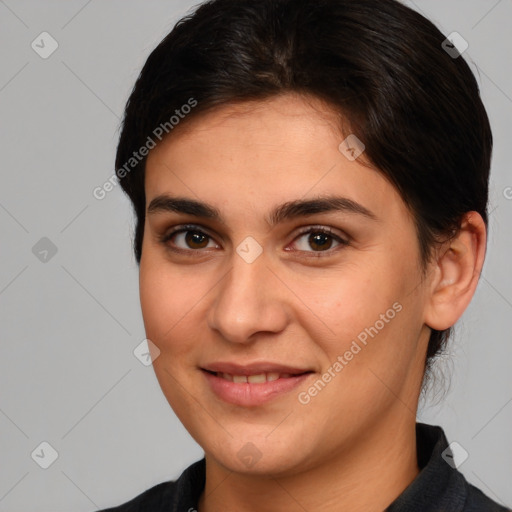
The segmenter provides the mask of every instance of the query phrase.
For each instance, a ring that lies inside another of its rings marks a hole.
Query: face
[[[361,448],[372,432],[414,419],[429,331],[423,321],[428,288],[421,282],[418,242],[413,219],[394,187],[377,171],[362,164],[363,154],[355,160],[339,149],[344,138],[336,127],[335,115],[316,100],[287,94],[264,102],[225,107],[193,120],[152,150],[147,159],[145,185],[147,211],[140,269],[140,296],[147,337],[153,342],[154,368],[165,397],[181,421],[209,458],[231,471],[280,475],[291,474]]]

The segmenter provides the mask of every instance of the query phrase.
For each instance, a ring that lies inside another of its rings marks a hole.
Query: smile
[[[275,381],[281,378],[290,378],[292,374],[286,373],[282,373],[274,372],[262,373],[250,375],[235,375],[227,373],[221,372],[216,372],[216,376],[235,383],[261,383]]]
[[[246,407],[255,407],[260,406],[278,398],[283,398],[307,379],[311,377],[314,373],[310,371],[299,373],[263,372],[242,375],[223,372],[209,371],[202,368],[202,372],[206,380],[208,386],[215,396],[224,402],[234,405]]]

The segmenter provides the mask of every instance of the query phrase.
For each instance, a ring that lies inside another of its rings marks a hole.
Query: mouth
[[[239,375],[223,372],[217,372],[206,370],[204,370],[212,375],[234,383],[245,383],[256,384],[275,381],[279,379],[287,379],[312,372],[308,371],[298,373],[293,373],[265,372],[254,374],[247,374]]]
[[[256,407],[289,393],[315,373],[311,370],[294,368],[277,365],[255,365],[243,366],[227,364],[216,364],[201,369],[211,390],[219,398],[223,401],[232,404],[247,407]]]

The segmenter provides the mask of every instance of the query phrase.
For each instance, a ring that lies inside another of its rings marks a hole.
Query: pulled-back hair
[[[462,216],[469,211],[478,211],[487,226],[488,181],[492,146],[492,133],[476,80],[464,59],[442,48],[446,37],[426,18],[395,0],[211,0],[202,4],[191,14],[181,19],[149,56],[137,80],[126,106],[115,162],[120,184],[131,200],[136,214],[134,249],[137,263],[141,258],[146,206],[144,185],[145,157],[128,171],[126,165],[135,151],[164,129],[172,136],[172,116],[181,124],[217,107],[250,100],[261,100],[292,92],[321,99],[331,106],[365,145],[365,160],[392,183],[414,216],[422,264],[424,269],[438,240],[457,234]],[[432,359],[444,347],[452,328],[442,331],[431,330],[425,369],[428,373]],[[192,100],[194,107],[180,110]]]

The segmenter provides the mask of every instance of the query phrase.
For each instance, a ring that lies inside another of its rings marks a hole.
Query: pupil
[[[207,237],[203,234],[197,232],[193,232],[189,231],[186,235],[186,241],[188,245],[194,245],[195,243],[195,247],[199,246],[204,248],[207,244]]]
[[[309,238],[309,241],[312,246],[316,245],[317,247],[324,248],[329,248],[331,244],[327,242],[329,241],[330,237],[328,234],[322,233],[318,233],[316,234],[311,234]],[[327,243],[327,247],[324,246]]]

